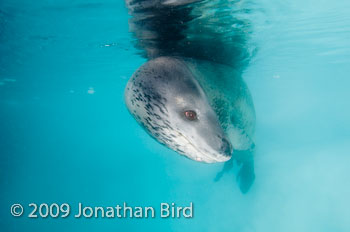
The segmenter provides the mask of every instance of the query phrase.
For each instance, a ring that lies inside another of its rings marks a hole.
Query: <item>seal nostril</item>
[[[231,143],[226,139],[224,138],[222,138],[222,145],[221,149],[224,155],[229,156],[231,155],[233,151]]]

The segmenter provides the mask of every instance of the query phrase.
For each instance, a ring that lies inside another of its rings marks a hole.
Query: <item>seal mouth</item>
[[[223,147],[225,147],[223,151],[223,153],[219,153],[215,154],[206,150],[204,151],[203,151],[199,149],[184,135],[181,132],[177,131],[179,137],[183,138],[191,147],[192,148],[202,156],[197,156],[195,157],[187,155],[189,154],[183,153],[183,154],[189,158],[196,161],[201,162],[208,163],[225,162],[231,159],[232,149],[232,147],[230,143],[225,139],[223,139],[224,144]]]

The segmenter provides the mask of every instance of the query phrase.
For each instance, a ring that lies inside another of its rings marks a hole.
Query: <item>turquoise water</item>
[[[350,187],[349,183],[350,145],[349,73],[350,69],[350,2],[344,0],[334,1],[287,1],[265,0],[252,4],[253,11],[246,13],[252,25],[251,44],[257,51],[243,74],[253,96],[257,118],[255,167],[256,180],[247,195],[240,192],[235,179],[236,167],[224,174],[220,181],[214,182],[216,174],[222,170],[223,164],[206,165],[189,160],[160,145],[144,132],[128,113],[123,100],[124,87],[132,73],[145,61],[133,46],[134,39],[128,30],[128,13],[123,1],[17,1],[3,0],[0,4],[0,224],[0,231],[219,231],[259,231],[320,231],[343,232],[350,231]],[[125,202],[133,206],[157,206],[162,202],[174,202],[178,205],[194,204],[194,218],[164,219],[157,217],[152,219],[62,218],[28,218],[30,202],[41,203],[69,203],[74,209],[78,202],[93,206],[109,206]],[[21,203],[26,211],[22,217],[16,218],[9,213],[13,203]]]

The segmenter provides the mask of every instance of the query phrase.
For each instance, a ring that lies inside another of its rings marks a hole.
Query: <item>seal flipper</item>
[[[236,151],[236,153],[239,153],[239,157],[232,158],[226,162],[225,162],[223,167],[221,171],[217,174],[214,180],[216,182],[217,182],[221,179],[224,174],[233,168],[233,163],[235,159],[237,163],[240,167],[240,168],[237,174],[236,180],[238,183],[240,190],[243,194],[246,194],[250,189],[255,179],[254,162],[252,152],[252,150],[248,150],[246,151]],[[245,156],[248,157],[243,159],[240,157],[243,157]]]
[[[231,169],[233,168],[233,160],[231,157],[231,159],[225,162],[223,168],[216,176],[214,180],[216,182],[217,182],[222,178],[223,174],[227,172]]]
[[[255,180],[254,163],[254,158],[255,144],[252,137],[254,132],[255,124],[255,114],[251,99],[249,97],[242,100],[236,101],[240,103],[234,105],[237,110],[236,113],[231,115],[230,120],[231,124],[228,128],[228,134],[231,140],[232,144],[234,148],[234,153],[233,157],[237,162],[240,168],[237,174],[236,180],[238,183],[240,189],[243,194],[247,193],[250,189]]]
[[[255,179],[254,163],[253,154],[253,150],[247,150],[245,151],[236,151],[237,157],[236,155],[236,160],[238,164],[241,164],[241,167],[237,175],[236,180],[238,183],[240,189],[243,194],[247,193],[250,189]]]

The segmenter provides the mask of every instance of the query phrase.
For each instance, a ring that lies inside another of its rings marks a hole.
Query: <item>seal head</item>
[[[178,59],[169,57],[160,57],[147,62],[137,70],[129,81],[125,91],[125,98],[126,104],[130,112],[151,136],[161,143],[193,160],[209,163],[226,161],[231,158],[232,150],[232,146],[220,124],[215,112],[210,105],[205,93],[197,81],[193,74],[187,67],[185,63]]]

